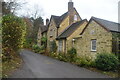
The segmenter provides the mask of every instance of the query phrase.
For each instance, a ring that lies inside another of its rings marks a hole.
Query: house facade
[[[62,15],[60,16],[58,16],[52,15],[50,21],[48,28],[47,35],[47,40],[48,38],[47,43],[47,47],[48,51],[49,51],[53,50],[51,49],[52,47],[51,48],[52,45],[51,44],[54,40],[56,42],[57,46],[57,51],[66,52],[67,50],[67,43],[70,43],[68,41],[59,39],[58,37],[62,34],[70,27],[74,26],[75,25],[75,27],[76,27],[73,32],[69,33],[70,35],[69,36],[73,34],[71,33],[75,32],[75,31],[79,25],[80,28],[79,24],[77,27],[76,26],[75,24],[78,24],[82,21],[82,20],[76,9],[74,8],[74,4],[71,0],[69,3],[68,1],[68,11]],[[77,31],[78,33],[79,35],[79,31]]]
[[[46,25],[39,25],[39,28],[37,36],[37,44],[38,46],[42,46],[42,40],[43,36],[45,38],[47,38],[47,33],[49,21],[49,19],[46,19]]]
[[[68,29],[66,29],[61,33],[62,34],[57,37],[58,45],[58,52],[68,53],[66,52],[71,49],[73,47],[75,47],[74,40],[74,38],[78,37],[80,32],[82,32],[83,28],[84,29],[88,22],[85,18],[84,20],[76,22],[77,23],[74,23],[68,27],[66,28]]]
[[[91,18],[88,23],[87,19],[82,19],[75,8],[74,7],[74,3],[70,0],[68,3],[68,11],[62,15],[60,16],[58,16],[52,15],[49,22],[48,21],[48,26],[46,30],[42,32],[40,28],[40,32],[39,36],[40,34],[42,37],[44,32],[47,38],[47,51],[49,52],[53,51],[52,41],[53,43],[53,40],[56,44],[57,48],[56,52],[59,53],[67,53],[67,51],[73,47],[77,50],[77,55],[82,57],[83,56],[88,56],[93,59],[94,59],[97,53],[101,53],[105,52],[110,53],[120,53],[120,24],[118,23],[113,22],[98,18],[94,17]],[[38,38],[41,39],[41,37]]]
[[[120,53],[119,51],[120,49],[120,42],[116,42],[120,40],[120,33],[120,29],[119,31],[120,24],[113,22],[97,18],[93,17],[92,17],[85,28],[83,30],[80,34],[80,36],[77,40],[76,38],[75,45],[74,47],[77,49],[78,56],[88,56],[92,58],[90,59],[94,59],[96,54],[99,53],[106,53],[104,52],[111,53]],[[119,36],[115,37],[115,35],[119,35]]]

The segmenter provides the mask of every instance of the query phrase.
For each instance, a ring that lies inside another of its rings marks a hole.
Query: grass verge
[[[86,68],[90,70],[95,72],[99,72],[99,73],[107,75],[113,78],[118,78],[118,72],[106,71],[98,70],[97,68],[85,67]]]
[[[2,65],[2,78],[8,78],[12,73],[13,72],[18,69],[21,65],[22,64],[22,60],[20,56],[19,56],[15,57],[15,58],[8,61],[3,62]]]

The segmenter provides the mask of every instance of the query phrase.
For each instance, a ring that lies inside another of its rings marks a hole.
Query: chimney
[[[68,8],[69,20],[69,25],[71,25],[74,21],[74,2],[73,4],[72,0],[69,0],[68,4]]]
[[[69,0],[68,5],[68,10],[69,12],[72,8],[73,10],[74,4],[72,1],[73,0]]]
[[[46,25],[50,24],[49,23],[49,19],[47,17],[46,21]]]

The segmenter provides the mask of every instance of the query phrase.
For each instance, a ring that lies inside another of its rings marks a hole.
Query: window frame
[[[78,19],[77,15],[75,13],[74,17],[74,21],[77,21]]]
[[[96,39],[92,39],[91,42],[91,51],[96,52],[97,50],[97,40]],[[93,46],[94,47],[96,48],[94,50]],[[95,41],[95,43],[92,42]],[[95,44],[96,45],[94,45],[94,44]]]
[[[63,50],[63,40],[59,40],[58,46],[59,44],[58,48],[58,52],[62,52]]]

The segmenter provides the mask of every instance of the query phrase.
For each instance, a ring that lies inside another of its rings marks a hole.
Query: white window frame
[[[92,39],[91,42],[91,51],[97,51],[97,40],[96,39]],[[92,48],[95,47],[95,49]],[[96,43],[93,43],[94,42]],[[95,45],[94,46],[94,44],[95,44]]]

